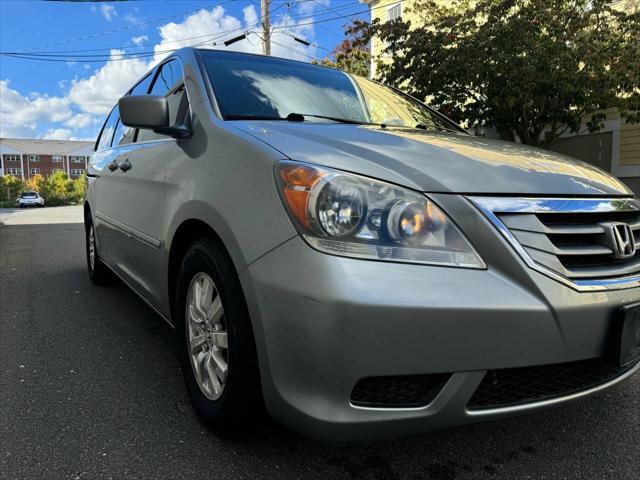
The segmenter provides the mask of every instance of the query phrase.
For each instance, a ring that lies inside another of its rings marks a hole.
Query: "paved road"
[[[255,433],[224,440],[204,429],[190,408],[173,348],[172,330],[121,284],[102,289],[91,285],[85,274],[81,224],[0,225],[0,479],[205,478],[433,479],[440,480],[493,478],[516,479],[640,479],[640,374],[610,391],[563,408],[509,420],[449,429],[412,438],[359,447],[339,448],[316,445],[268,421],[256,428]]]

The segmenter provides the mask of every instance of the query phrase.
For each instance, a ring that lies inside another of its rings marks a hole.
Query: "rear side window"
[[[169,110],[169,121],[171,126],[181,125],[184,121],[188,110],[188,103],[184,83],[184,79],[181,64],[176,60],[172,60],[162,65],[149,94],[165,96],[167,99]],[[140,130],[138,134],[138,141],[142,141],[160,138],[167,138],[163,135],[157,134],[149,130]]]
[[[117,106],[112,109],[104,125],[99,138],[96,149],[97,151],[101,151],[106,149],[110,147],[111,141],[114,131],[116,123],[119,115]]]

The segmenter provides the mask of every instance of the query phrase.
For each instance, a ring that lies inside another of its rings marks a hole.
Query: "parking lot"
[[[191,410],[174,352],[172,330],[124,286],[94,287],[86,277],[81,206],[26,210],[0,210],[0,479],[184,478],[188,479],[221,478],[423,479],[446,480],[476,478],[533,479],[637,479],[640,475],[640,374],[608,391],[565,407],[517,418],[433,432],[412,438],[354,447],[334,447],[315,444],[267,420],[252,432],[222,439],[204,428]]]

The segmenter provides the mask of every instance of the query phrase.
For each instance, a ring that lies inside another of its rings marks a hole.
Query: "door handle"
[[[121,171],[125,172],[131,169],[132,167],[131,163],[130,163],[128,158],[123,162],[118,165],[121,170]]]
[[[108,164],[107,163],[107,168],[112,172],[113,172],[119,168],[118,164],[117,163],[114,158],[114,160],[113,161]]]

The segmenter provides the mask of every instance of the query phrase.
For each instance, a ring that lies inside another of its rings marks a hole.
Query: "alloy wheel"
[[[95,271],[95,259],[96,253],[94,228],[91,223],[89,230],[89,240],[88,244],[89,254],[89,260],[91,271]]]
[[[217,400],[222,394],[226,383],[228,370],[228,349],[227,334],[224,317],[224,312],[219,292],[213,280],[208,274],[201,272],[194,276],[190,284],[187,296],[186,321],[187,325],[187,339],[190,359],[195,378],[203,394],[210,400]]]

